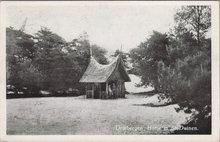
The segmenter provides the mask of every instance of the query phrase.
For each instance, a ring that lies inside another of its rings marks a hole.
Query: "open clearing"
[[[18,134],[42,135],[57,134],[65,135],[74,134],[78,135],[83,134],[93,134],[100,135],[104,134],[108,135],[127,134],[165,134],[169,133],[168,127],[173,128],[178,126],[185,121],[185,120],[189,115],[182,112],[177,113],[174,108],[176,105],[163,106],[159,107],[154,107],[135,105],[136,104],[141,104],[152,103],[152,97],[145,98],[143,95],[127,95],[125,99],[108,100],[92,99],[87,99],[83,96],[75,97],[59,97],[37,98],[13,99],[7,100],[7,134],[17,135]]]

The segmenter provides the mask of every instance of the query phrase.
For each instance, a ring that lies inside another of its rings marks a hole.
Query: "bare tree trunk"
[[[200,6],[197,6],[197,12],[198,16],[197,21],[197,42],[199,49],[200,47],[200,37],[201,39],[200,35],[200,31],[201,17],[201,13]]]

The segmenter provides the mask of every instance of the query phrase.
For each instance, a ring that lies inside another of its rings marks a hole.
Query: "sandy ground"
[[[131,80],[131,82],[125,82],[125,85],[126,91],[133,93],[138,93],[151,91],[155,88],[149,86],[147,87],[142,87],[144,86],[140,87],[137,87],[135,86],[141,82],[141,78],[138,76],[133,74],[129,74],[129,76]]]
[[[150,97],[146,98],[144,96],[128,95],[126,99],[107,100],[93,99],[85,99],[84,96],[76,97],[63,97],[37,98],[15,99],[11,99],[7,100],[7,134],[28,134],[37,135],[59,134],[63,135],[70,134],[95,134],[100,135],[105,134],[109,135],[126,134],[166,134],[170,132],[170,127],[172,129],[180,125],[188,115],[182,112],[177,113],[174,108],[177,105],[172,105],[160,107],[154,107],[135,105],[133,104],[145,104],[156,100]]]

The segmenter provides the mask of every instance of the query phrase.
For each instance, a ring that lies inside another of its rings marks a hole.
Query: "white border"
[[[126,142],[141,141],[145,142],[148,141],[168,141],[166,142],[175,141],[188,141],[193,142],[197,141],[202,142],[217,142],[220,140],[219,137],[219,2],[217,1],[138,1],[140,2],[134,1],[77,1],[73,2],[45,1],[31,1],[27,2],[23,1],[15,2],[9,1],[5,2],[5,1],[0,3],[0,16],[1,20],[0,34],[0,62],[1,60],[0,69],[0,131],[0,141],[23,141],[21,142],[30,141],[86,141],[92,142],[95,141],[128,141]],[[71,5],[74,6],[79,5],[83,6],[106,5],[161,5],[165,6],[168,5],[211,5],[212,9],[212,29],[211,33],[212,41],[212,107],[212,135],[92,135],[30,135],[6,135],[6,101],[5,97],[6,91],[5,92],[6,84],[6,48],[5,44],[6,40],[5,12],[7,5],[31,6],[67,6]]]

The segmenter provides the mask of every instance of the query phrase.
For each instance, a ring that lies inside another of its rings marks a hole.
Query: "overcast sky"
[[[75,38],[79,37],[79,35],[87,31],[89,40],[92,44],[96,44],[107,49],[107,50],[111,52],[117,49],[120,49],[121,43],[124,51],[128,51],[132,48],[134,48],[148,37],[152,32],[154,30],[161,32],[168,32],[170,27],[173,23],[173,16],[177,8],[180,8],[176,6],[134,6],[124,5],[122,6],[8,6],[6,10],[6,22],[7,26],[13,26],[16,30],[20,28],[26,17],[27,17],[27,21],[25,29],[26,33],[34,34],[39,30],[41,26],[46,26],[54,32],[63,37],[66,41],[70,41]]]

